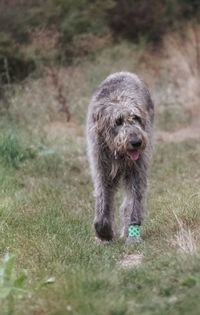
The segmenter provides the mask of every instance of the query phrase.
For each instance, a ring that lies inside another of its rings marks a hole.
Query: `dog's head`
[[[146,129],[148,122],[148,113],[140,107],[134,106],[130,106],[130,104],[123,105],[121,104],[112,104],[107,105],[102,105],[99,110],[94,113],[93,117],[96,127],[96,131],[101,138],[103,142],[110,150],[114,154],[115,158],[121,157],[125,157],[133,161],[138,159],[140,155],[145,148],[147,144],[148,139]]]

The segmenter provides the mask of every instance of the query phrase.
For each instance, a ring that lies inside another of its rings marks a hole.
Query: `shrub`
[[[115,0],[115,4],[112,8],[108,10],[107,18],[107,22],[111,29],[115,37],[121,36],[136,41],[141,37],[145,37],[149,41],[157,42],[161,40],[164,34],[173,28],[173,29],[177,28],[184,23],[185,19],[197,18],[198,20],[200,13],[200,2],[197,0],[167,0],[163,1],[155,0]]]
[[[5,33],[1,32],[0,35],[0,82],[5,84],[6,83],[10,83],[22,80],[27,77],[28,74],[35,70],[36,64],[35,66],[34,60],[33,60],[29,57],[24,56],[20,50],[20,49],[13,41],[11,37],[8,33]]]
[[[34,1],[20,0],[8,0],[0,3],[0,70],[2,83],[14,82],[22,80],[36,69],[37,64],[43,64],[47,65],[59,62],[71,62],[73,59],[97,50],[98,47],[92,46],[94,36],[101,38],[111,32],[116,40],[122,37],[136,42],[142,37],[151,42],[156,42],[161,41],[163,35],[171,29],[179,28],[186,20],[191,19],[199,20],[200,14],[200,2],[197,0],[167,0],[163,1],[157,0],[109,0],[105,1],[99,0],[79,0],[75,1],[71,0],[40,0]]]

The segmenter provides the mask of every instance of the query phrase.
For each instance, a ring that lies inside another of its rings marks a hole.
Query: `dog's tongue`
[[[137,150],[129,150],[127,153],[130,159],[135,161],[136,160],[139,158],[139,151]]]

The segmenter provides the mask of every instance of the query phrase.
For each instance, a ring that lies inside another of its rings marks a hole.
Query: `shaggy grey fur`
[[[87,119],[87,137],[88,155],[94,187],[94,193],[96,201],[96,213],[94,224],[97,236],[102,240],[113,240],[113,223],[114,213],[113,204],[114,194],[118,186],[120,178],[125,187],[126,196],[121,207],[121,212],[123,215],[123,236],[128,238],[128,228],[130,224],[141,224],[144,212],[144,199],[147,183],[147,171],[152,150],[152,139],[154,111],[154,106],[147,88],[144,83],[134,74],[126,72],[118,72],[107,77],[100,85],[93,96],[89,107]]]

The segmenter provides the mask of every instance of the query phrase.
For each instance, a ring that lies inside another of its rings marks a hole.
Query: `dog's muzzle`
[[[135,138],[129,141],[127,149],[127,154],[128,158],[134,161],[138,160],[138,159],[140,155],[143,143],[142,138],[138,137],[136,138]]]

